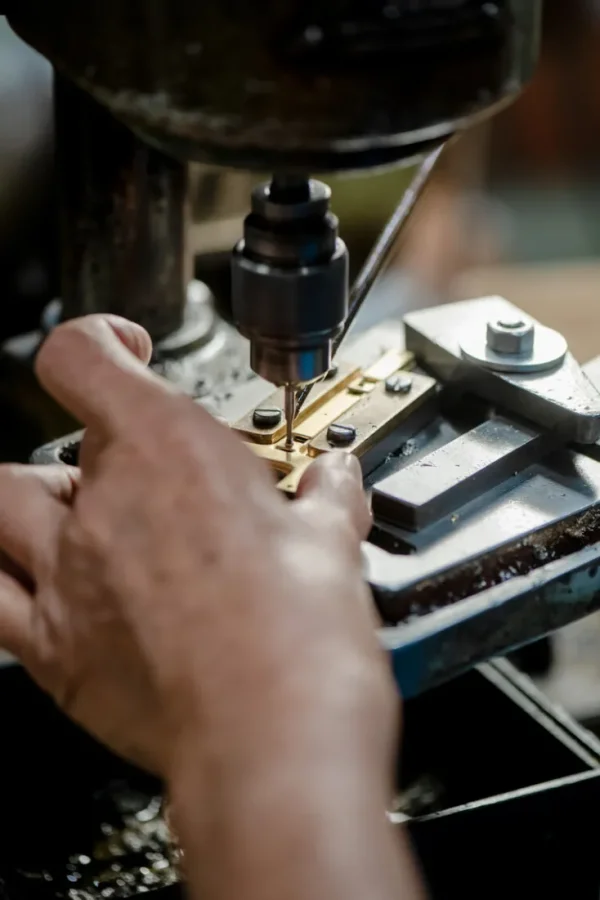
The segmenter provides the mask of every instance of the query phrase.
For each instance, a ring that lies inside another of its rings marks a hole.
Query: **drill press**
[[[256,5],[234,0],[148,0],[143,7],[116,1],[22,0],[10,19],[17,32],[53,62],[57,72],[59,178],[63,183],[63,316],[111,309],[142,322],[159,341],[179,330],[185,306],[185,160],[198,159],[276,174],[254,193],[243,240],[233,252],[234,311],[239,330],[250,340],[251,365],[270,382],[288,387],[288,423],[294,416],[295,386],[312,384],[331,369],[331,356],[422,185],[419,181],[348,298],[346,251],[338,236],[326,186],[308,178],[311,172],[374,168],[433,154],[440,142],[513,97],[533,70],[541,4],[532,0],[335,0],[264,0]],[[415,313],[407,322],[406,341],[422,371],[402,370],[398,349],[369,368],[340,364],[339,373],[316,387],[301,423],[307,441],[318,450],[324,436],[314,423],[329,400],[354,418],[358,444],[369,445],[362,396],[375,398],[382,416],[397,426],[403,410],[427,412],[405,466],[396,458],[373,481],[381,520],[376,526],[397,556],[370,545],[369,578],[386,623],[391,626],[382,635],[405,697],[421,693],[473,665],[597,607],[599,594],[600,466],[593,452],[600,416],[597,397],[549,335],[502,300]],[[550,894],[562,880],[573,891],[574,860],[588,852],[597,882],[592,830],[582,825],[600,792],[596,770],[577,777],[583,762],[597,770],[599,755],[588,739],[499,664],[468,675],[471,692],[460,679],[428,694],[415,728],[415,707],[407,703],[409,746],[402,767],[430,765],[439,749],[453,813],[415,822],[414,834],[427,872],[443,885],[432,896],[517,896],[529,853],[528,896]],[[494,398],[516,417],[502,422],[482,412],[483,421],[458,424],[454,409],[431,410],[425,402],[443,395],[453,402],[466,375],[477,400]],[[36,878],[70,886],[90,862],[78,832],[54,874],[33,865]],[[591,446],[560,450],[558,465],[544,466],[545,435],[540,424]],[[538,382],[507,345],[532,338],[538,365],[547,366]],[[523,727],[490,709],[495,701],[479,680],[498,688],[501,710],[516,703],[527,713]],[[83,755],[77,743],[75,768],[65,752],[56,754],[70,772],[99,773],[98,757]],[[78,442],[75,436],[40,450],[39,461],[65,460]],[[531,774],[511,774],[511,759],[543,779],[570,777],[520,796],[517,789],[531,784]],[[280,432],[257,429],[251,419],[237,423],[238,432],[260,438],[269,452]],[[60,729],[34,705],[31,744],[42,730],[54,740]],[[453,793],[447,759],[456,757],[467,793]],[[545,729],[559,745],[560,773],[551,766],[548,742],[534,740]],[[41,792],[43,811],[65,806],[63,793]],[[76,804],[63,814],[81,833],[86,807]],[[45,773],[43,762],[35,769],[45,788],[57,785],[56,771]],[[14,772],[26,754],[17,741],[6,769]],[[30,845],[36,820],[27,805],[24,842]],[[472,787],[487,762],[494,784]],[[104,878],[121,881],[123,855]],[[23,708],[19,694],[17,727],[6,732],[23,734]],[[45,851],[55,828],[52,818],[40,841]],[[16,884],[27,869],[15,853]],[[153,873],[138,866],[145,892]],[[102,896],[122,896],[105,880]],[[545,379],[557,388],[552,399],[542,390]],[[472,728],[485,734],[484,742],[470,740]],[[20,820],[8,803],[13,833]],[[587,373],[600,386],[599,365]],[[396,450],[407,439],[395,432]]]
[[[63,187],[63,316],[109,309],[143,323],[158,343],[178,346],[186,290],[185,165],[191,159],[275,173],[252,193],[252,208],[232,260],[233,309],[253,370],[278,388],[263,410],[229,412],[223,416],[276,473],[279,488],[292,495],[311,459],[335,446],[357,455],[373,497],[375,525],[365,549],[365,573],[386,626],[381,641],[393,652],[396,675],[405,696],[417,694],[479,662],[534,640],[596,609],[600,600],[600,458],[600,381],[596,365],[582,371],[568,351],[565,340],[499,297],[417,312],[371,336],[381,359],[342,359],[332,368],[332,358],[449,139],[510,100],[530,76],[537,56],[541,3],[520,0],[489,3],[478,0],[340,0],[328,5],[277,0],[251,10],[242,2],[190,4],[155,0],[135,12],[115,2],[89,4],[84,16],[75,0],[59,0],[51,11],[39,0],[27,0],[9,17],[16,30],[55,64],[59,177]],[[329,191],[310,172],[362,170],[425,158],[418,173],[349,293],[347,289],[347,254],[329,205]],[[77,462],[77,434],[41,448],[35,460]]]
[[[250,340],[252,369],[275,385],[285,385],[289,446],[297,388],[322,378],[330,369],[333,345],[347,319],[347,254],[329,206],[329,188],[309,178],[307,173],[372,168],[412,160],[514,96],[531,74],[536,58],[541,3],[528,0],[375,0],[338,0],[334,3],[269,0],[260,4],[155,0],[135,9],[112,0],[81,5],[73,0],[58,0],[51,8],[40,0],[25,0],[8,16],[17,33],[54,63],[57,74],[57,141],[63,217],[63,316],[110,309],[141,322],[158,341],[183,328],[189,270],[185,247],[185,161],[192,159],[275,173],[271,182],[255,190],[244,236],[233,256],[233,311],[239,331]],[[98,195],[113,198],[109,209],[98,204]]]

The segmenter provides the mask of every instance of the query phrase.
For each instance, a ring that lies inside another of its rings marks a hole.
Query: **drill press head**
[[[137,5],[119,0],[53,0],[20,0],[8,17],[17,32],[77,84],[137,132],[172,155],[260,171],[309,172],[370,168],[410,158],[512,98],[531,75],[536,61],[541,0],[261,0],[260,4],[239,0],[151,0]]]

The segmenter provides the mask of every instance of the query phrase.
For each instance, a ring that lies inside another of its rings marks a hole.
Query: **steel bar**
[[[501,419],[490,419],[451,442],[389,476],[375,486],[372,501],[373,514],[397,526],[417,531],[453,513],[465,504],[515,475],[550,451],[552,443],[548,436]]]
[[[385,265],[397,241],[409,222],[419,200],[428,184],[440,161],[448,144],[447,141],[426,156],[394,212],[386,225],[357,277],[350,293],[349,302],[349,313],[342,332],[334,343],[334,355],[338,349],[352,325],[365,299]],[[296,403],[296,415],[299,413],[313,386],[309,385],[298,392]]]

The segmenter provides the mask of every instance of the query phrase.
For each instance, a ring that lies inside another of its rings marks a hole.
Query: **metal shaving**
[[[168,827],[164,813],[164,800],[159,796],[145,796],[120,784],[110,786],[98,801],[104,812],[110,812],[99,824],[97,836],[91,847],[81,847],[63,863],[52,870],[20,872],[20,876],[31,886],[33,882],[46,887],[45,897],[60,900],[118,900],[172,885],[179,881],[179,867],[181,853]]]
[[[424,775],[406,787],[396,798],[390,811],[395,814],[403,814],[408,818],[415,818],[438,811],[443,808],[443,796],[444,792],[441,784],[431,775]]]

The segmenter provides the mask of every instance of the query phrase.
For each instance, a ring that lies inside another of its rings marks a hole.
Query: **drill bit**
[[[286,438],[284,448],[288,453],[294,450],[293,430],[294,422],[296,414],[296,387],[292,384],[285,385],[285,407],[286,429]]]

